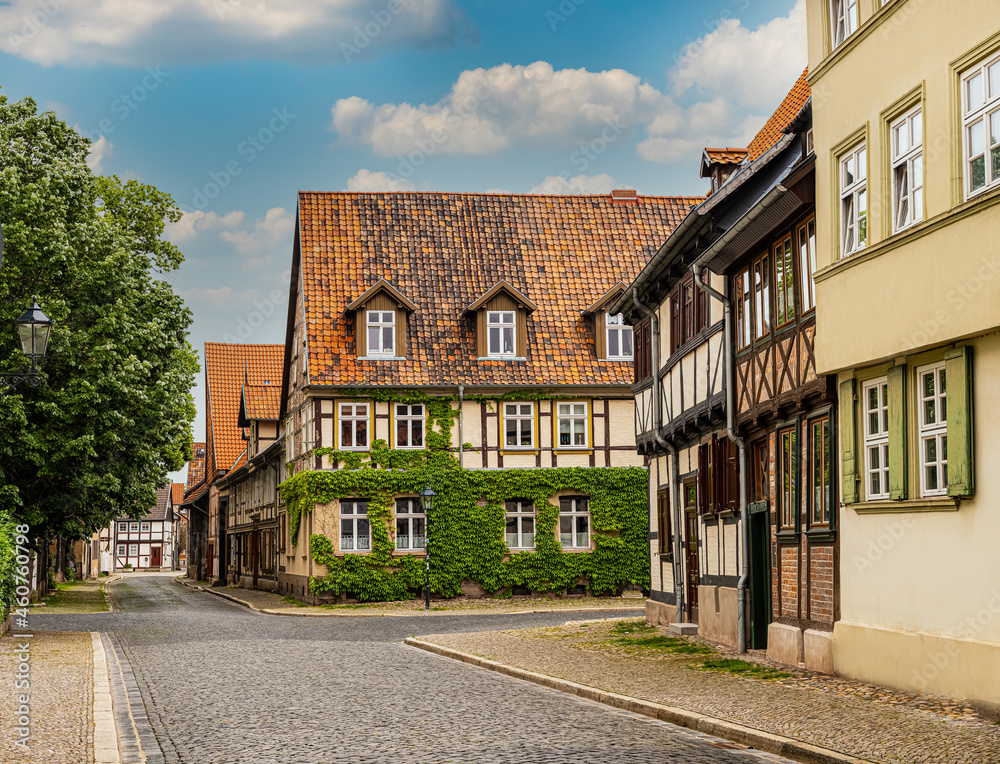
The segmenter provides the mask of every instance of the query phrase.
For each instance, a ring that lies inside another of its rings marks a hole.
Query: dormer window
[[[527,356],[528,336],[527,326],[528,314],[538,307],[523,294],[506,281],[501,281],[467,307],[463,313],[475,316],[477,355],[481,360],[525,360]]]
[[[516,315],[515,311],[487,311],[488,345],[488,355],[492,357],[512,357],[516,355],[515,348]]]
[[[395,349],[396,311],[366,310],[367,342],[367,356],[386,356],[391,357],[395,356]]]
[[[372,360],[403,360],[407,352],[407,332],[408,314],[416,309],[415,305],[388,281],[381,279],[346,307],[346,311],[354,313],[356,351],[358,358]]]
[[[626,325],[622,313],[614,314],[606,313],[605,317],[606,325],[606,338],[607,358],[611,360],[631,360],[633,356],[633,331],[631,326]]]

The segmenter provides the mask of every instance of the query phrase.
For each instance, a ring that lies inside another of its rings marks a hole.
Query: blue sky
[[[669,0],[215,0],[90,0],[14,0],[0,4],[0,91],[13,101],[28,95],[92,138],[91,167],[100,173],[142,180],[170,193],[187,214],[167,234],[188,256],[183,268],[169,278],[196,315],[191,341],[200,351],[205,341],[282,342],[297,190],[394,190],[604,193],[615,187],[637,188],[641,194],[700,194],[706,189],[697,172],[700,149],[707,145],[745,146],[806,66],[803,0],[705,0],[697,4]],[[204,438],[204,392],[199,379],[196,439]]]

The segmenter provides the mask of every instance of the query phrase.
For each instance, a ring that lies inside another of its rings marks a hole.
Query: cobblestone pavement
[[[3,737],[0,741],[0,762],[32,764],[88,764],[93,761],[92,695],[92,658],[91,637],[89,633],[41,633],[35,630],[33,615],[30,619],[33,626],[30,639],[15,639],[10,633],[0,640],[0,725]],[[14,744],[14,728],[19,722],[20,696],[25,693],[29,696],[30,733],[27,752]],[[29,688],[15,689],[15,676],[21,663],[17,653],[23,643],[29,644]]]
[[[573,617],[568,613],[417,618],[293,618],[262,615],[208,594],[187,589],[166,576],[153,574],[126,578],[111,587],[120,612],[85,615],[34,616],[36,628],[112,632],[132,667],[150,722],[167,764],[365,764],[377,762],[442,762],[578,764],[742,764],[785,759],[748,750],[733,750],[730,743],[436,657],[400,644],[405,637],[431,630],[437,633],[520,626],[555,626]]]
[[[708,715],[873,761],[901,764],[1000,764],[1000,726],[971,717],[971,710],[956,704],[957,713],[939,702],[901,704],[890,690],[883,701],[876,692],[858,696],[856,685],[846,692],[843,681],[810,681],[794,670],[790,678],[774,682],[692,669],[707,656],[643,652],[609,646],[608,623],[580,621],[559,627],[422,636],[423,640],[513,666],[605,690]]]

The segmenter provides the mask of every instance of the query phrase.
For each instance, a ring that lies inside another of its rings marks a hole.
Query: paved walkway
[[[831,678],[828,683],[795,670],[787,679],[768,681],[694,669],[707,657],[621,646],[608,623],[580,622],[562,627],[422,636],[422,640],[516,667],[606,691],[676,707],[788,737],[872,761],[898,763],[983,764],[1000,762],[1000,727],[975,717],[975,712],[956,701],[950,702],[928,696],[906,704],[898,702],[899,693]],[[634,637],[657,636],[646,632]]]
[[[90,633],[67,633],[39,632],[32,629],[30,639],[14,638],[18,630],[0,639],[0,712],[2,736],[0,743],[0,762],[31,764],[90,764],[94,761],[92,712],[93,694],[92,639]],[[19,725],[21,696],[26,694],[28,698],[30,728],[27,751],[15,745],[14,740],[18,738],[14,728]],[[16,688],[15,683],[22,663],[19,651],[23,644],[29,645],[29,688]]]
[[[644,613],[644,599],[632,597],[545,598],[537,597],[497,598],[472,598],[460,597],[447,600],[431,600],[431,611],[425,610],[425,601],[411,601],[328,606],[310,606],[292,598],[269,592],[232,586],[213,587],[206,581],[191,581],[179,577],[180,583],[221,596],[266,614],[320,617],[419,617],[468,614],[493,614],[575,612],[581,613],[632,610]]]

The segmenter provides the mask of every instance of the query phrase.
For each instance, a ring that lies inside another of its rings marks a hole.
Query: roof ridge
[[[610,192],[603,194],[559,194],[467,192],[445,191],[334,191],[299,190],[298,194],[346,196],[378,196],[401,195],[428,196],[470,196],[508,198],[522,197],[527,198],[573,199],[595,198],[611,200]],[[704,195],[676,195],[646,194],[638,193],[638,199],[672,199],[676,200],[683,199],[697,200],[705,198]],[[746,150],[745,147],[733,150]]]

